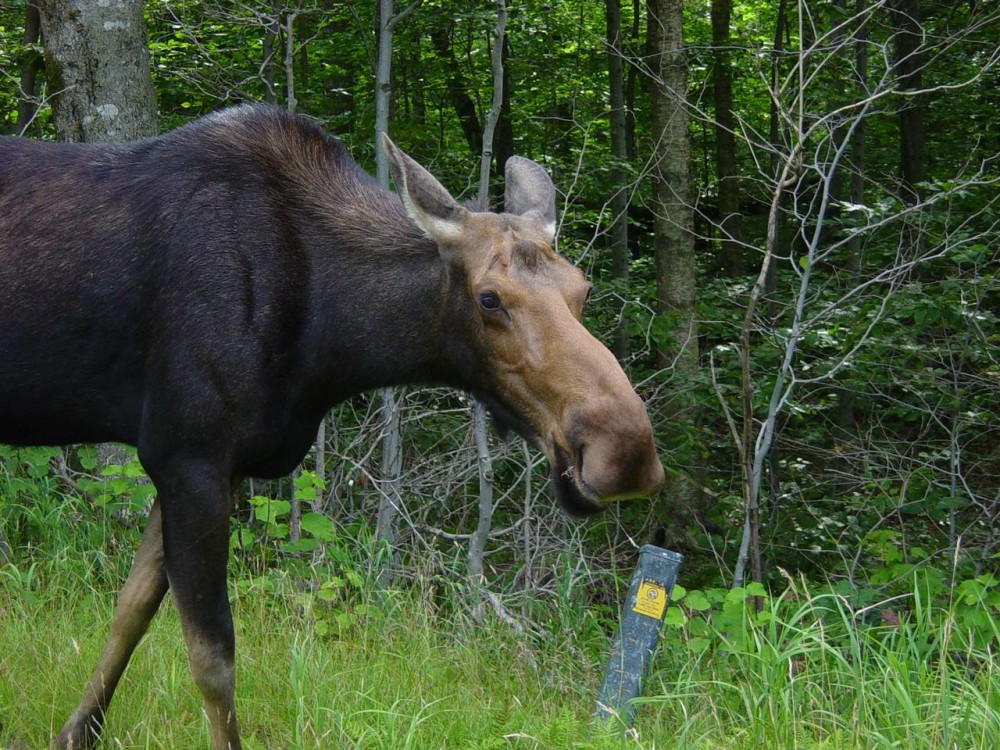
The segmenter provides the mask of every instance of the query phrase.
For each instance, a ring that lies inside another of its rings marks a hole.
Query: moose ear
[[[398,192],[408,214],[416,225],[439,244],[453,242],[459,238],[464,230],[468,210],[459,205],[442,185],[425,169],[396,146],[384,132],[381,137],[389,162],[389,168]]]
[[[505,167],[505,212],[532,218],[540,222],[549,236],[550,243],[554,240],[556,227],[555,198],[555,188],[547,172],[535,162],[522,157],[512,156],[507,161]]]

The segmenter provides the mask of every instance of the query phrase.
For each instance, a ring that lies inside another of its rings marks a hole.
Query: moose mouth
[[[604,506],[600,503],[598,493],[589,486],[582,478],[582,449],[574,463],[568,453],[555,444],[552,448],[554,457],[550,458],[552,469],[552,479],[558,500],[566,513],[571,516],[579,518],[591,516],[603,510]]]
[[[580,518],[591,516],[603,510],[598,493],[582,480],[582,466],[583,454],[582,449],[575,459],[551,439],[545,440],[535,430],[526,419],[494,398],[476,394],[490,412],[496,431],[503,440],[513,431],[527,441],[536,445],[545,453],[551,466],[552,480],[556,495],[564,511],[570,516]]]

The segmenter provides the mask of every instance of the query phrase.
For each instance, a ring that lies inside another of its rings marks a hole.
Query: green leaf
[[[335,619],[340,630],[342,631],[350,627],[357,619],[354,613],[340,612],[336,614]]]
[[[726,594],[725,601],[728,604],[741,604],[745,601],[747,594],[747,590],[743,587],[735,587]]]
[[[290,501],[267,498],[255,498],[250,501],[256,506],[255,515],[256,519],[263,523],[276,523],[279,518],[287,515],[290,511],[291,506]],[[256,502],[258,499],[263,500],[260,503]]]
[[[344,576],[351,585],[356,588],[361,588],[364,584],[364,578],[356,572],[352,570],[348,570],[344,572]]]
[[[154,485],[150,484],[140,484],[132,487],[130,494],[133,507],[137,509],[145,507],[156,494],[156,489]]]
[[[699,617],[694,617],[689,619],[687,629],[689,634],[694,637],[707,637],[712,632],[707,622],[703,619]]]
[[[768,596],[768,592],[760,582],[752,582],[747,585],[745,591],[747,597],[764,597]]]
[[[711,605],[704,593],[699,590],[692,590],[688,595],[685,601],[686,606],[691,609],[697,611],[706,611],[710,609]]]
[[[122,472],[123,476],[131,478],[145,478],[146,475],[141,465],[137,460],[133,459],[124,464],[122,468]]]
[[[663,619],[664,624],[676,627],[681,627],[687,622],[687,618],[682,609],[676,605],[668,607]]]
[[[93,446],[87,445],[85,446],[79,446],[77,449],[77,453],[78,459],[82,468],[87,471],[93,471],[97,465],[96,454]]]
[[[687,643],[687,648],[691,651],[697,653],[701,653],[707,650],[710,645],[710,640],[703,637],[693,637]]]
[[[241,528],[232,533],[230,539],[230,550],[248,546],[252,544],[254,540],[254,536],[249,529]]]
[[[291,553],[311,552],[319,546],[319,542],[314,539],[301,539],[295,542],[286,542],[281,545],[283,551]]]
[[[325,541],[332,541],[335,534],[335,528],[331,520],[323,514],[312,512],[306,512],[301,519],[301,529],[317,539]]]

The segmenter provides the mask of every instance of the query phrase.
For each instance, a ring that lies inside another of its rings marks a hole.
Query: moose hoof
[[[57,738],[54,739],[51,746],[52,750],[91,750],[96,746],[101,730],[102,717],[94,714],[82,714],[74,713],[62,728]]]

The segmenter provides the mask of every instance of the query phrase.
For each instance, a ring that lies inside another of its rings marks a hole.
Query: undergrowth
[[[518,629],[490,612],[477,623],[460,582],[412,580],[389,591],[375,585],[368,535],[323,526],[319,552],[235,549],[231,593],[237,632],[238,703],[246,748],[375,750],[500,749],[604,750],[613,748],[866,750],[872,748],[991,750],[1000,744],[1000,680],[996,668],[998,582],[989,574],[949,586],[916,570],[899,577],[894,590],[880,599],[844,588],[787,579],[785,590],[771,593],[757,583],[743,589],[686,591],[678,585],[633,727],[591,725],[591,712],[617,612],[587,604],[580,590],[526,607],[528,629]],[[95,523],[72,498],[18,500],[17,488],[8,487],[2,528],[8,548],[0,558],[0,749],[17,750],[44,748],[72,709],[103,644],[113,604],[139,530],[121,519]],[[103,747],[128,749],[205,747],[208,738],[199,698],[190,679],[176,615],[167,602],[134,656],[110,712]]]

